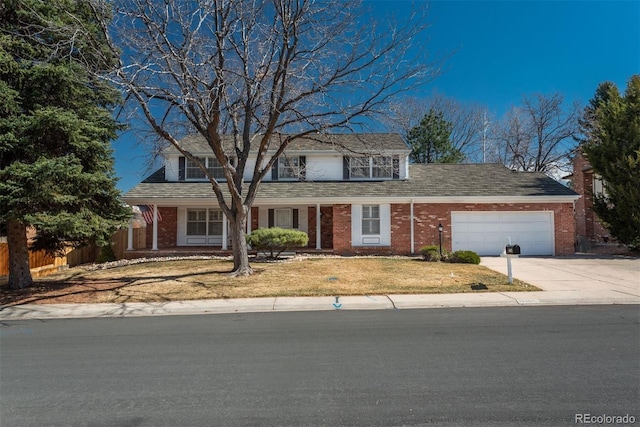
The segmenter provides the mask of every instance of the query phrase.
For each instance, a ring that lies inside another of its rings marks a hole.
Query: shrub
[[[439,247],[434,245],[428,245],[430,246],[425,246],[420,249],[420,253],[422,254],[424,260],[427,261],[432,262],[436,262],[441,260]]]
[[[467,250],[462,250],[454,252],[452,255],[450,262],[456,263],[460,263],[479,264],[480,262],[480,257],[475,252]]]
[[[107,262],[116,261],[116,257],[112,247],[111,244],[106,244],[100,248],[100,251],[96,262],[99,263],[103,263]]]
[[[304,232],[296,230],[284,229],[276,227],[272,228],[261,228],[254,230],[251,234],[246,237],[248,243],[255,249],[263,253],[270,258],[277,258],[282,252],[295,247],[302,247],[308,245],[308,235]]]

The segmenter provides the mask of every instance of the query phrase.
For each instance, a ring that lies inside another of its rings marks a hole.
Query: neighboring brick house
[[[581,197],[576,201],[575,208],[576,238],[576,246],[579,251],[588,250],[593,243],[606,243],[611,240],[610,233],[599,221],[593,209],[593,198],[594,194],[602,194],[603,189],[603,185],[602,181],[598,175],[594,173],[593,169],[582,152],[579,149],[573,157],[573,172],[565,179],[571,179],[574,189]]]
[[[514,172],[499,164],[409,164],[409,149],[397,134],[351,134],[318,136],[293,141],[277,164],[260,186],[250,214],[248,232],[260,227],[277,226],[302,230],[310,235],[308,251],[328,251],[338,254],[418,254],[421,246],[439,244],[438,224],[443,224],[443,247],[448,250],[471,249],[482,255],[499,255],[509,239],[521,246],[523,255],[566,255],[574,253],[575,224],[573,214],[574,203],[579,197],[575,192],[541,173]],[[163,220],[148,227],[148,249],[166,251],[190,247],[213,250],[229,250],[228,226],[214,196],[210,184],[204,180],[202,172],[173,147],[164,152],[165,166],[124,195],[124,199],[129,205],[156,206]],[[219,168],[202,140],[194,137],[182,141],[188,151],[204,160],[212,173],[219,174]],[[132,250],[128,256],[135,257],[137,252]]]

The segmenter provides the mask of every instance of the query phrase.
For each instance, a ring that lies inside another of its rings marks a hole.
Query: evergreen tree
[[[443,118],[443,112],[430,109],[428,113],[423,117],[419,124],[411,129],[407,136],[407,140],[411,147],[412,151],[410,156],[412,161],[416,163],[458,163],[463,161],[465,157],[461,150],[457,149],[451,141],[452,124]]]
[[[594,210],[604,224],[618,241],[635,249],[640,249],[640,75],[633,75],[629,81],[623,97],[610,81],[600,84],[593,99],[585,110],[581,124],[585,137],[582,141],[582,148],[595,173],[603,178],[604,195],[594,197]]]
[[[103,243],[129,215],[116,190],[110,141],[116,137],[119,126],[112,116],[112,110],[121,100],[119,93],[99,79],[98,75],[113,67],[116,58],[106,56],[99,23],[104,16],[88,2],[57,0],[46,2],[35,0],[7,0],[0,5],[0,221],[6,224],[9,247],[9,286],[13,288],[29,287],[32,283],[28,258],[27,228],[33,226],[37,233],[32,245],[33,249],[44,249],[51,253],[58,252],[68,246],[78,246],[90,242]]]

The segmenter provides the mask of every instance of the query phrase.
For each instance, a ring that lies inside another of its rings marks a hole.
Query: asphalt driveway
[[[512,260],[513,276],[549,292],[579,292],[583,294],[606,294],[615,295],[624,299],[625,295],[634,300],[640,299],[640,258],[613,256],[599,256],[578,255],[570,257],[521,257]],[[480,264],[507,275],[507,258],[495,257],[483,257]]]

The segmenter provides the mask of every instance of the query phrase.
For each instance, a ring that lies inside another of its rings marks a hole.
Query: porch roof
[[[446,198],[495,198],[548,197],[574,200],[579,197],[575,192],[542,173],[512,171],[501,164],[429,164],[425,165],[410,165],[410,180],[352,181],[321,181],[309,182],[263,181],[259,187],[256,198],[256,202],[271,200],[302,199],[316,199],[323,201],[370,198],[375,199]],[[132,204],[139,204],[145,201],[162,200],[212,199],[213,195],[210,182],[168,182],[163,179],[164,173],[156,173],[124,195],[124,200]]]

